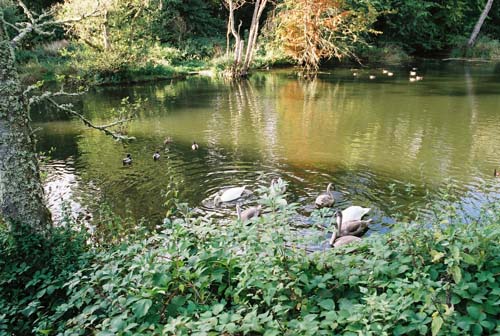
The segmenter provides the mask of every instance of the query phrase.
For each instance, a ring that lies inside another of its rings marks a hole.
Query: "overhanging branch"
[[[14,47],[20,43],[27,35],[33,31],[41,35],[49,35],[53,33],[53,31],[47,31],[48,27],[52,26],[68,24],[73,22],[77,22],[89,17],[100,16],[99,2],[97,2],[95,7],[91,12],[82,14],[82,15],[76,17],[60,20],[46,20],[55,13],[53,10],[45,11],[41,14],[37,16],[27,8],[27,6],[20,0],[18,0],[18,4],[23,10],[29,22],[18,23],[16,26],[6,22],[2,19],[3,23],[8,25],[9,27],[13,27],[18,33],[11,41],[12,46]]]
[[[80,119],[85,125],[91,128],[101,131],[117,140],[123,141],[124,140],[129,140],[136,139],[133,137],[129,137],[119,133],[109,130],[109,128],[128,122],[132,120],[132,118],[127,118],[116,121],[106,125],[96,125],[82,115],[71,108],[73,106],[70,104],[60,104],[50,97],[45,99],[52,104],[52,105],[61,110]]]

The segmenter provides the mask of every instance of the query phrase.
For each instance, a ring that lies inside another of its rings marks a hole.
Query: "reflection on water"
[[[330,182],[336,184],[339,198],[336,206],[340,208],[355,204],[372,207],[379,223],[390,222],[390,201],[396,199],[400,205],[423,204],[423,187],[433,190],[449,177],[461,184],[464,199],[480,199],[481,195],[475,191],[490,175],[498,163],[499,124],[500,80],[495,74],[493,65],[424,64],[418,68],[425,75],[423,81],[413,82],[408,81],[408,69],[395,68],[393,77],[377,76],[376,80],[353,76],[349,70],[336,70],[311,82],[299,80],[288,71],[256,74],[246,82],[228,83],[208,78],[190,78],[186,81],[100,88],[83,99],[81,105],[88,118],[103,119],[125,96],[149,98],[145,109],[131,125],[128,134],[137,138],[133,143],[121,144],[95,131],[86,129],[76,121],[41,122],[40,145],[42,151],[55,146],[54,159],[65,160],[70,156],[75,158],[73,175],[79,183],[71,183],[76,190],[91,183],[98,187],[98,198],[111,204],[114,210],[123,215],[129,210],[134,216],[160,220],[165,212],[163,206],[171,177],[179,184],[180,198],[202,211],[220,214],[234,214],[234,205],[214,210],[207,199],[222,188],[246,185],[252,190],[269,185],[272,178],[280,177],[289,182],[288,201],[299,203],[304,214],[310,212],[316,196]],[[135,161],[131,167],[123,167],[120,160],[129,152]],[[409,182],[418,186],[413,196],[408,196],[404,189]],[[160,161],[153,161],[152,155],[157,148],[162,154]],[[162,141],[169,135],[174,142],[165,148]],[[200,146],[199,151],[192,151],[190,146],[194,139]],[[255,194],[245,200],[250,204],[255,203]]]

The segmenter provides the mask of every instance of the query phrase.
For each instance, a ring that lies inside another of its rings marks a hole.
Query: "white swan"
[[[236,187],[230,188],[226,190],[221,194],[217,194],[214,199],[214,203],[216,206],[222,202],[229,202],[237,199],[240,198],[244,191],[246,187],[247,186],[242,186],[244,187]]]
[[[364,216],[372,209],[370,208],[364,208],[360,206],[351,206],[342,211],[342,217],[344,222],[354,221],[361,220],[363,216]]]

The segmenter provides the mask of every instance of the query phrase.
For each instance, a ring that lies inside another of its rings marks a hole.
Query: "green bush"
[[[500,59],[500,40],[492,39],[486,36],[480,36],[476,42],[473,48],[466,50],[466,45],[469,39],[463,38],[459,38],[455,39],[454,44],[455,46],[452,50],[450,54],[451,57],[464,57],[485,59],[492,60],[496,60]]]
[[[60,305],[66,301],[67,295],[64,284],[73,277],[75,272],[83,268],[89,261],[91,255],[87,253],[88,248],[85,235],[66,228],[55,228],[46,236],[34,233],[27,228],[22,228],[17,232],[10,232],[4,226],[0,230],[0,335],[29,335],[36,329],[40,331],[52,325],[51,321],[64,317],[58,311]]]
[[[260,200],[273,210],[263,217],[246,224],[236,220],[214,220],[192,217],[185,205],[178,205],[184,217],[165,221],[159,232],[146,238],[134,238],[103,251],[86,252],[80,239],[73,248],[70,239],[57,239],[43,250],[43,258],[32,260],[32,252],[40,243],[27,237],[27,247],[21,236],[17,245],[3,232],[0,280],[0,330],[20,334],[26,332],[67,335],[173,335],[261,335],[475,335],[500,333],[500,244],[500,208],[494,204],[480,213],[480,220],[465,220],[454,212],[458,209],[450,197],[450,203],[435,202],[429,210],[436,215],[411,224],[396,224],[390,233],[370,236],[357,246],[306,253],[304,234],[295,228],[293,205],[277,209],[274,199]],[[320,229],[306,237],[308,241],[325,242],[327,236]],[[321,213],[318,220],[324,220],[325,213]]]
[[[399,64],[410,61],[409,55],[405,52],[401,46],[395,43],[386,43],[382,42],[377,46],[368,46],[364,45],[359,47],[355,54],[364,62],[371,64]]]

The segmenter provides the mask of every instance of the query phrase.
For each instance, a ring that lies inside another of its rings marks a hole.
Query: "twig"
[[[53,98],[47,97],[46,99],[57,108],[69,114],[77,117],[87,126],[94,129],[99,130],[112,137],[116,140],[129,140],[136,139],[133,137],[129,137],[116,132],[113,132],[108,129],[109,127],[125,123],[132,120],[131,118],[122,119],[107,125],[96,125],[86,118],[81,114],[77,112],[72,109],[70,104],[60,104],[56,102]]]

